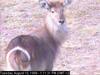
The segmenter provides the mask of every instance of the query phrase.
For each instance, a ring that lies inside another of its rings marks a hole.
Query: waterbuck
[[[46,14],[46,16],[44,22],[45,22],[44,27],[37,31],[34,31],[34,34],[36,34],[36,36],[26,35],[20,35],[16,37],[10,41],[6,50],[6,56],[7,66],[7,70],[16,71],[51,71],[53,66],[54,59],[55,59],[58,48],[65,40],[67,31],[66,23],[64,13],[64,6],[69,4],[72,2],[69,0],[65,0],[64,3],[58,2],[50,2],[47,0],[39,0],[39,5],[40,3],[41,8],[43,8],[47,10],[48,10]]]

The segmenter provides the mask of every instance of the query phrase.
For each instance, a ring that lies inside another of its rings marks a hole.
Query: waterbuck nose
[[[63,24],[64,22],[64,20],[60,20],[59,23]]]

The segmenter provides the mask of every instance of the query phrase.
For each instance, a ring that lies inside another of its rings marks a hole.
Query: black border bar
[[[70,71],[0,71],[0,75],[70,75]]]

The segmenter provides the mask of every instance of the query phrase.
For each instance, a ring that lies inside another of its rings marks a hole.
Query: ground
[[[73,1],[72,4],[65,8],[65,13],[67,24],[68,32],[66,41],[61,47],[55,61],[53,70],[64,70],[71,71],[71,75],[100,75],[100,0],[71,0]],[[33,31],[33,27],[38,28],[41,24],[45,23],[42,21],[44,21],[43,19],[45,15],[43,10],[41,10],[38,4],[38,0],[0,0],[0,67],[1,65],[0,70],[2,70],[2,66],[4,69],[5,61],[5,49],[7,46],[10,40],[16,36],[22,34],[35,34],[31,31]]]

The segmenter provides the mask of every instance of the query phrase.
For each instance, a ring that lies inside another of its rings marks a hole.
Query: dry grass
[[[68,30],[68,37],[66,41],[61,48],[58,55],[54,65],[54,69],[52,70],[70,70],[72,75],[100,75],[100,0],[76,0],[73,4],[68,7],[67,7],[65,12]],[[46,12],[42,12],[38,5],[38,4],[37,0],[0,0],[0,62],[3,64],[5,64],[5,58],[4,60],[5,54],[4,56],[5,51],[4,50],[11,39],[18,35],[23,34],[33,34],[32,29],[33,31],[33,26],[37,28],[39,27],[42,22],[43,25],[43,19],[45,15],[43,14]]]

